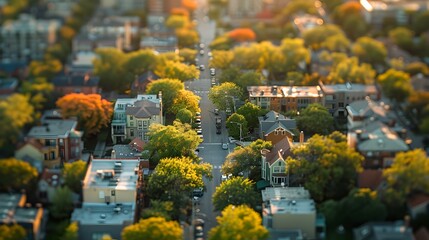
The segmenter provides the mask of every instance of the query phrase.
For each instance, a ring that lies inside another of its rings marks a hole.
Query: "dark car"
[[[216,134],[221,134],[221,129],[220,128],[216,128]]]

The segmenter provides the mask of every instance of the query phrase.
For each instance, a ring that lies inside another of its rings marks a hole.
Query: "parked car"
[[[217,109],[214,109],[214,113],[215,115],[219,115],[219,109],[215,108]]]
[[[193,192],[193,197],[202,197],[204,194],[204,189],[202,188],[196,188],[198,189],[194,189]]]
[[[204,65],[200,65],[199,68],[202,72],[203,71],[205,70],[205,66]]]
[[[228,143],[222,143],[222,148],[223,150],[227,150],[229,148]]]
[[[203,237],[204,235],[204,231],[202,226],[196,226],[194,230],[194,234],[195,238],[199,237]]]
[[[216,134],[221,134],[221,128],[216,128]]]

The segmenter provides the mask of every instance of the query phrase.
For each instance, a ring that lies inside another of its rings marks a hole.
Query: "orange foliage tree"
[[[194,11],[197,7],[197,3],[196,0],[182,0],[182,6],[190,11]]]
[[[170,14],[173,15],[179,15],[187,17],[189,17],[189,11],[185,8],[173,8],[170,10]]]
[[[238,42],[251,41],[255,39],[256,38],[256,34],[255,33],[252,29],[248,28],[238,28],[233,30],[228,33],[228,37]]]
[[[106,100],[101,98],[100,94],[91,94],[73,93],[64,96],[57,100],[56,104],[61,110],[62,114],[64,118],[77,117],[79,122],[79,126],[84,129],[85,133],[89,135],[98,133],[102,128],[107,126],[110,122],[113,111],[112,103]]]

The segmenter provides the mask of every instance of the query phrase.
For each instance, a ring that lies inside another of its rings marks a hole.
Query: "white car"
[[[222,143],[222,148],[223,150],[227,150],[229,148],[228,143]]]

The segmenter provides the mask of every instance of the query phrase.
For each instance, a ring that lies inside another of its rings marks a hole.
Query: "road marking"
[[[222,143],[201,143],[200,146],[213,146],[222,145]]]

